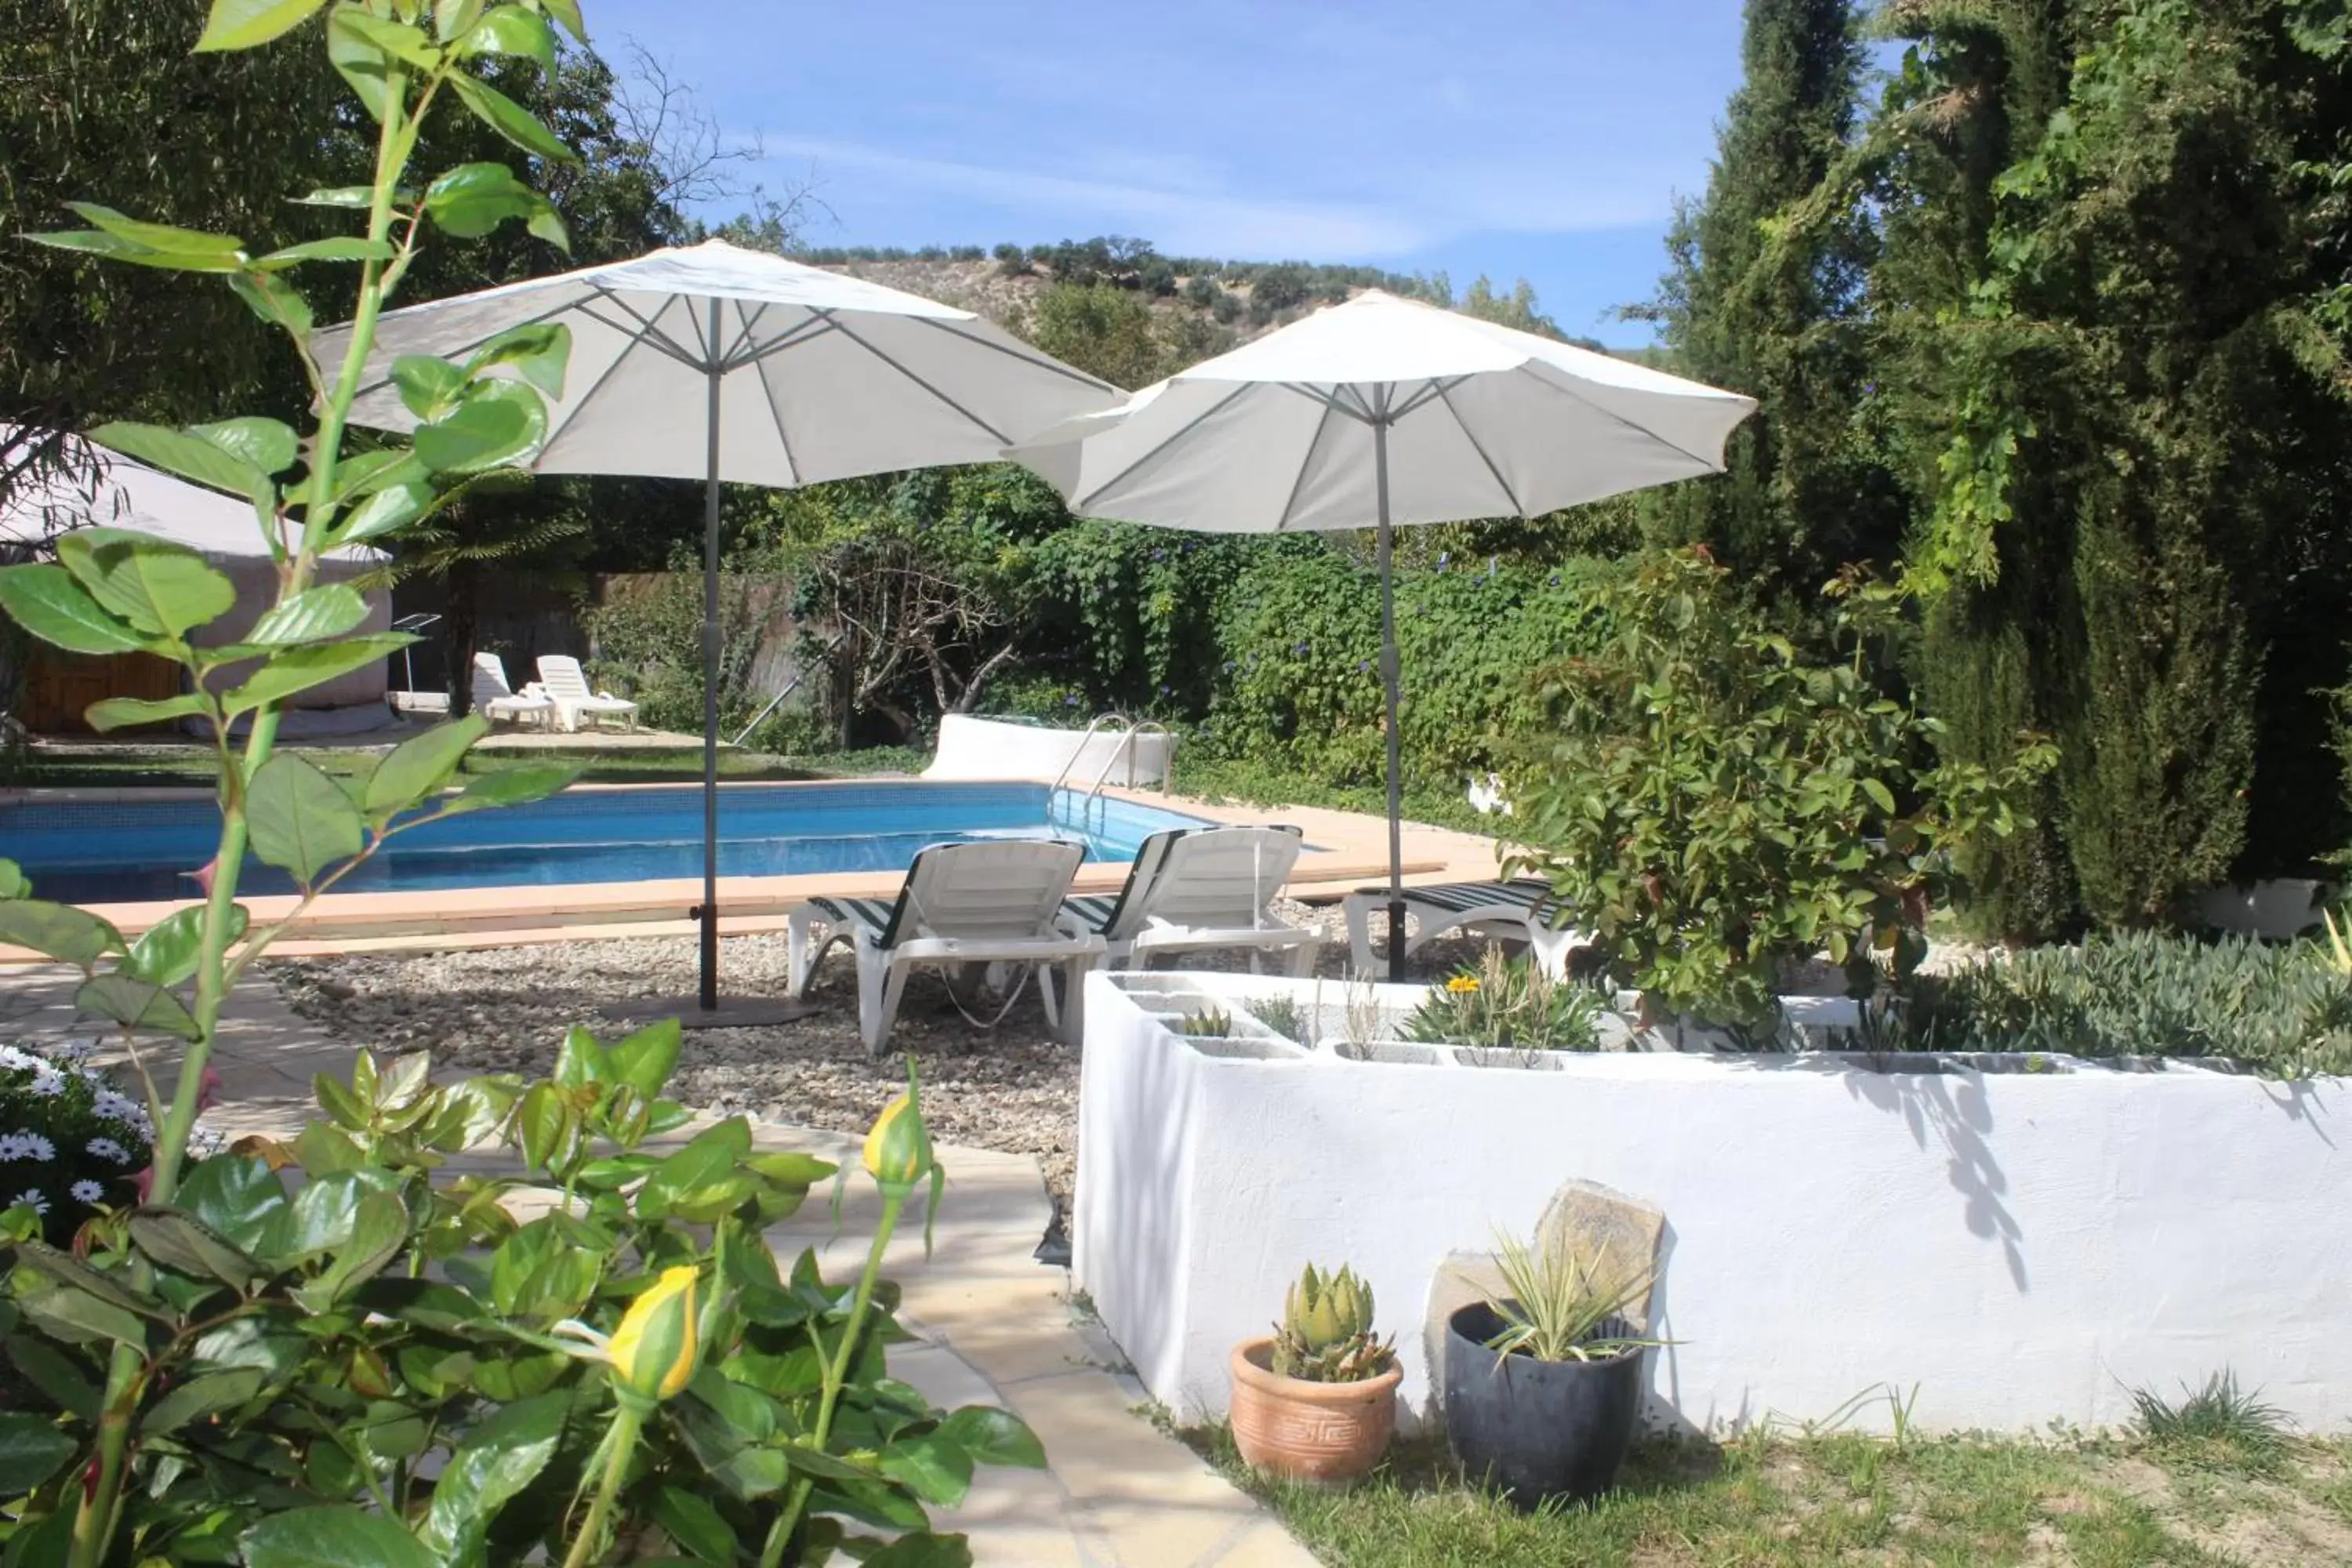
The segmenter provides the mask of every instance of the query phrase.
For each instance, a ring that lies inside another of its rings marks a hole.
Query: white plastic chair
[[[895,900],[819,897],[793,910],[788,921],[788,994],[803,996],[818,962],[835,942],[850,941],[857,959],[860,1032],[869,1050],[878,1055],[887,1041],[909,970],[918,964],[1024,963],[1041,968],[1041,996],[1049,1024],[1074,1044],[1079,1037],[1079,981],[1106,947],[1102,936],[1075,934],[1056,923],[1061,906],[1083,856],[1082,846],[1057,839],[931,845],[918,853]],[[1064,969],[1068,1002],[1060,1006],[1043,970]],[[812,927],[821,921],[826,926],[822,941],[812,942]]]
[[[1269,907],[1288,880],[1302,847],[1298,829],[1287,826],[1236,826],[1165,830],[1150,836],[1139,847],[1125,886],[1115,897],[1072,897],[1062,901],[1063,925],[1076,934],[1100,934],[1108,944],[1105,962],[1147,968],[1155,953],[1216,949],[1247,949],[1255,970],[1260,954],[1286,951],[1296,974],[1310,974],[1324,939],[1319,930],[1290,924],[1275,917]]]
[[[509,684],[500,656],[492,652],[476,652],[472,675],[472,703],[475,710],[491,721],[537,720],[543,727],[557,715],[557,703],[532,688],[518,694]]]
[[[1510,879],[1404,887],[1402,894],[1408,916],[1419,921],[1419,932],[1405,943],[1408,955],[1447,931],[1465,928],[1481,935],[1499,934],[1525,940],[1539,970],[1557,977],[1565,977],[1570,952],[1591,942],[1590,934],[1571,927],[1555,926],[1551,921],[1557,908],[1549,883],[1537,877]],[[1343,901],[1353,964],[1360,974],[1381,973],[1382,967],[1372,945],[1371,931],[1376,916],[1384,930],[1389,889],[1381,887],[1353,891]]]
[[[567,731],[578,731],[583,717],[594,723],[608,716],[621,718],[625,729],[634,730],[638,705],[633,701],[592,689],[578,660],[569,656],[542,655],[536,660],[541,685],[556,704],[562,727]]]

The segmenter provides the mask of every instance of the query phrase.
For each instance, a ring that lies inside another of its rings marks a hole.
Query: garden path
[[[980,1568],[1312,1568],[1316,1561],[1253,1501],[1219,1478],[1185,1447],[1154,1431],[1135,1411],[1147,1399],[1108,1336],[1073,1310],[1066,1272],[1039,1265],[1031,1256],[1051,1213],[1038,1165],[1028,1157],[950,1146],[938,1151],[949,1180],[929,1258],[918,1226],[904,1228],[887,1254],[887,1274],[903,1288],[902,1320],[919,1338],[892,1352],[893,1371],[942,1406],[990,1403],[1016,1412],[1038,1435],[1052,1462],[1047,1472],[982,1469],[963,1508],[939,1516],[940,1528],[968,1532]],[[232,1139],[253,1132],[289,1138],[310,1111],[313,1074],[348,1075],[353,1054],[288,1008],[269,982],[248,978],[235,989],[214,1062],[220,1084],[205,1124]],[[813,1247],[832,1277],[856,1270],[878,1203],[869,1183],[850,1183],[837,1231],[824,1190],[770,1236],[781,1254]],[[20,1039],[89,1036],[71,1017],[73,973],[55,967],[0,969],[0,1035]],[[754,1121],[759,1145],[854,1163],[858,1142],[845,1134]],[[667,1142],[691,1137],[700,1121],[670,1133]]]

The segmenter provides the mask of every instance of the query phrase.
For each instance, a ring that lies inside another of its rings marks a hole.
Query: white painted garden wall
[[[1544,1070],[1347,1061],[1321,1052],[1264,1059],[1211,1056],[1168,1031],[1120,988],[1131,977],[1088,977],[1074,1235],[1076,1277],[1154,1395],[1187,1415],[1223,1412],[1228,1349],[1278,1317],[1284,1285],[1306,1261],[1351,1264],[1370,1281],[1403,1362],[1407,1412],[1432,1396],[1421,1329],[1433,1276],[1448,1251],[1486,1249],[1497,1226],[1526,1234],[1563,1180],[1587,1177],[1661,1206],[1668,1217],[1655,1324],[1675,1344],[1650,1356],[1654,1416],[1709,1430],[1766,1417],[1823,1418],[1873,1384],[1919,1384],[1916,1420],[1935,1428],[2121,1425],[2135,1384],[2169,1394],[2225,1366],[2306,1427],[2330,1431],[2352,1420],[2352,1124],[2343,1079],[2289,1085],[2180,1067],[2160,1071],[1881,1073],[1828,1055],[1735,1058],[1635,1053],[1561,1056]],[[1315,994],[1310,984],[1247,976],[1151,975],[1227,994]]]
[[[1117,727],[1107,727],[1087,737],[1085,731],[957,714],[943,715],[935,756],[921,776],[935,780],[1054,780],[1068,768],[1067,784],[1081,790],[1092,785],[1107,767],[1110,784],[1129,785],[1159,784],[1165,780],[1173,742],[1164,731],[1142,734],[1123,744]]]

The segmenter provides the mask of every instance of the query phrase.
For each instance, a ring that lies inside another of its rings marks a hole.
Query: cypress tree
[[[1679,372],[1759,397],[1759,412],[1740,426],[1727,447],[1725,478],[1660,492],[1653,506],[1653,535],[1665,542],[1706,542],[1721,561],[1769,597],[1806,601],[1844,563],[1858,559],[1887,560],[1900,537],[1900,493],[1852,416],[1868,376],[1856,316],[1871,233],[1858,212],[1810,228],[1794,243],[1774,243],[1771,231],[1784,209],[1813,192],[1845,154],[1855,115],[1862,58],[1854,9],[1848,0],[1749,0],[1745,11],[1744,81],[1729,103],[1704,199],[1682,206],[1669,237],[1671,264],[1655,301],[1637,313],[1656,321]]]

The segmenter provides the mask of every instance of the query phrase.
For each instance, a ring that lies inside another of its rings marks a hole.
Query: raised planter
[[[1840,1053],[1743,1056],[1628,1051],[1563,1055],[1545,1071],[1463,1068],[1445,1050],[1380,1049],[1370,1061],[1265,1038],[1244,1055],[1212,1055],[1172,1035],[1122,989],[1142,980],[1231,1010],[1239,1034],[1256,997],[1316,1005],[1314,983],[1242,974],[1089,975],[1073,1235],[1076,1277],[1150,1393],[1186,1418],[1225,1410],[1231,1347],[1265,1331],[1264,1302],[1280,1299],[1293,1258],[1344,1256],[1391,1307],[1424,1301],[1450,1254],[1486,1247],[1497,1227],[1528,1235],[1563,1181],[1580,1176],[1642,1197],[1669,1216],[1648,1332],[1676,1342],[1644,1359],[1648,1421],[1687,1428],[1827,1416],[1876,1384],[1920,1384],[1916,1418],[1925,1427],[2031,1428],[2058,1418],[2089,1428],[2128,1421],[2133,1387],[2171,1391],[2226,1368],[2307,1429],[2332,1430],[2352,1420],[2352,1336],[2342,1331],[2352,1279],[2352,1104],[2342,1080],[2287,1084],[2170,1062],[2158,1070],[2120,1070],[2057,1056],[1897,1058]],[[1403,1418],[1431,1409],[1433,1348],[1399,1334]],[[1357,1009],[1402,1016],[1421,992],[1381,987]]]
[[[1602,1359],[1550,1363],[1491,1350],[1488,1344],[1505,1327],[1492,1306],[1477,1301],[1455,1310],[1448,1320],[1443,1375],[1444,1423],[1449,1447],[1468,1478],[1495,1485],[1525,1508],[1553,1498],[1587,1501],[1611,1488],[1632,1443],[1643,1398],[1642,1348],[1630,1349]],[[1620,1319],[1601,1324],[1603,1333],[1621,1338],[1633,1331]]]
[[[1393,1366],[1376,1378],[1352,1383],[1317,1383],[1285,1376],[1272,1370],[1273,1340],[1264,1336],[1234,1347],[1230,1356],[1231,1398],[1229,1413],[1237,1449],[1246,1463],[1284,1476],[1318,1481],[1347,1480],[1364,1475],[1379,1462],[1394,1431],[1399,1369]]]

